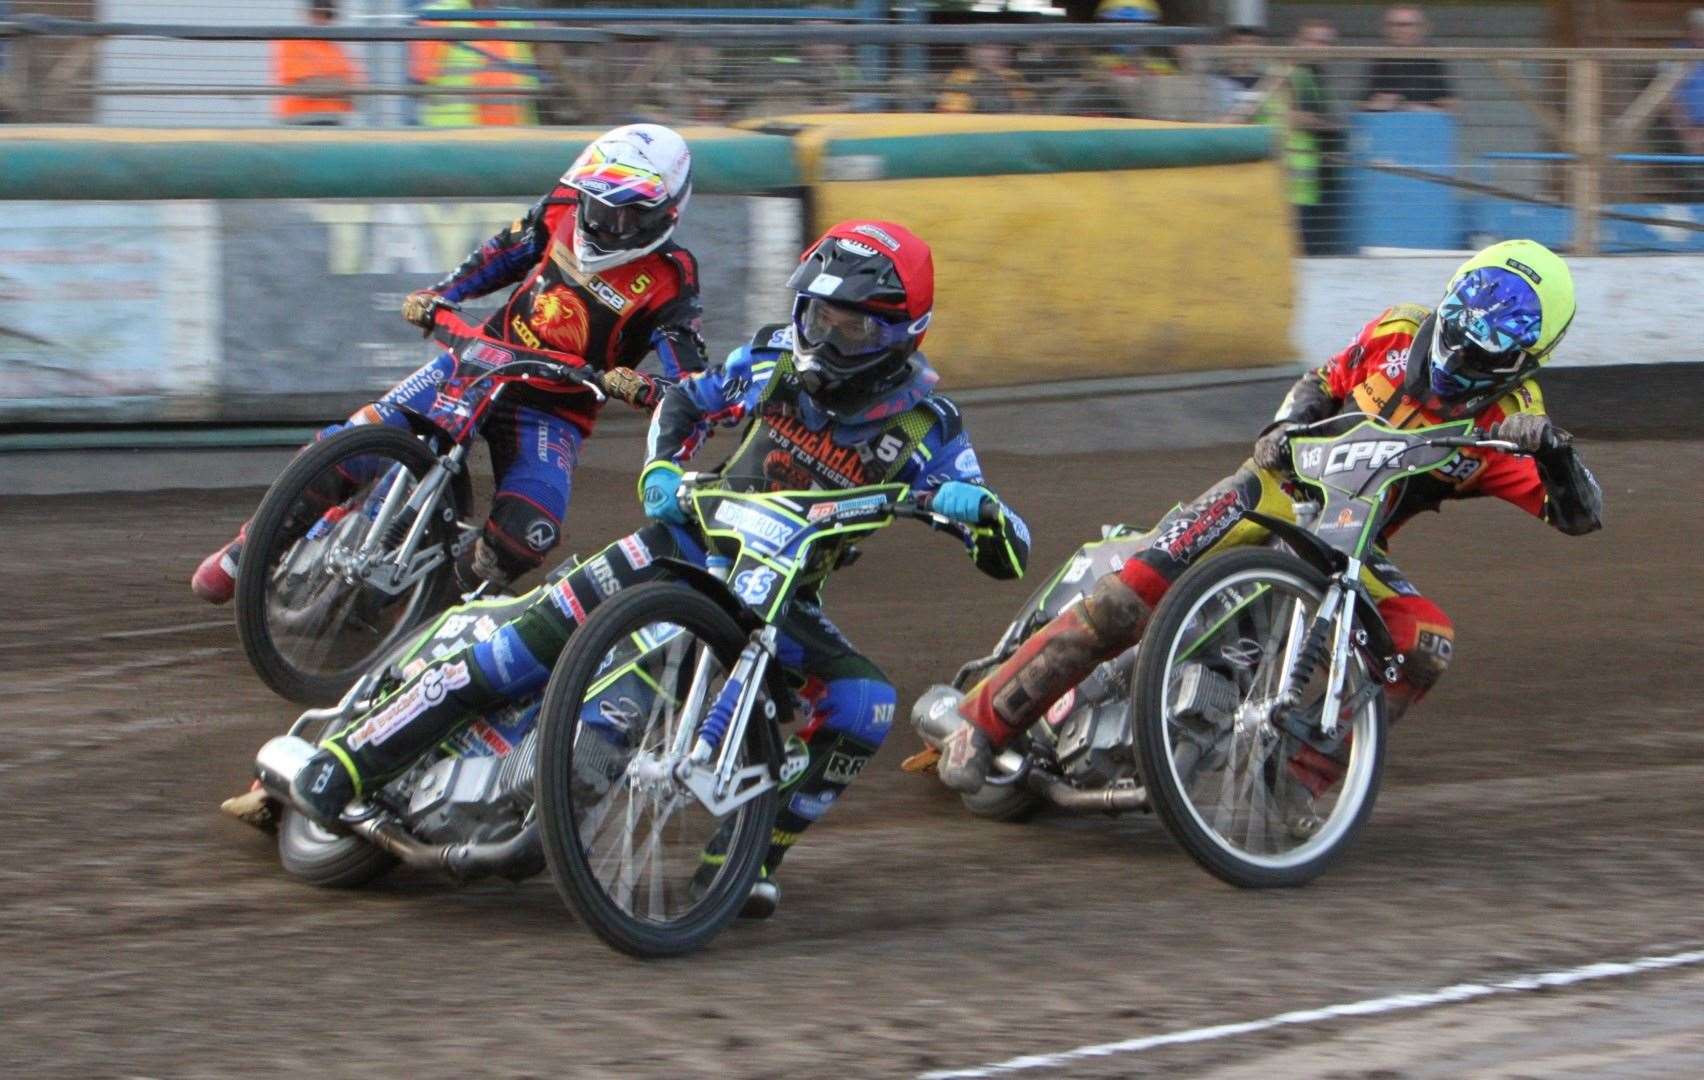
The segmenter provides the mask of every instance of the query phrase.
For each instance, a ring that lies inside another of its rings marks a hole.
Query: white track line
[[[1281,1027],[1314,1024],[1346,1017],[1359,1017],[1459,1003],[1499,995],[1561,987],[1583,982],[1625,977],[1668,968],[1704,964],[1704,950],[1645,957],[1626,962],[1602,962],[1560,971],[1529,975],[1492,983],[1462,983],[1427,992],[1408,993],[1274,1015],[1263,1019],[1187,1030],[1081,1047],[1060,1053],[1023,1056],[978,1067],[923,1073],[918,1080],[967,1080],[1036,1069],[1058,1068],[1079,1060],[1142,1052],[1164,1046],[1213,1041]]]

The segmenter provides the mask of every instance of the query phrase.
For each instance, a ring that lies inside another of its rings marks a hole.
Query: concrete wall
[[[1549,365],[1557,368],[1601,365],[1704,362],[1704,346],[1691,324],[1691,314],[1704,290],[1704,260],[1696,256],[1628,256],[1569,259],[1579,301],[1577,318]],[[1296,351],[1306,362],[1317,362],[1342,349],[1363,324],[1391,304],[1404,301],[1433,305],[1437,302],[1454,270],[1468,257],[1466,252],[1445,257],[1317,258],[1297,261],[1298,302],[1294,336]]]

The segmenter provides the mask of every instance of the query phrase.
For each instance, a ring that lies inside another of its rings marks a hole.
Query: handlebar
[[[932,510],[933,492],[923,492],[894,503],[891,510],[894,516],[922,521],[938,528],[960,523]],[[690,492],[704,484],[719,481],[721,476],[712,472],[686,472],[681,475],[676,497],[686,502]],[[994,498],[986,496],[981,500],[977,525],[994,526],[1001,522],[1001,506]]]
[[[439,297],[432,306],[433,324],[430,336],[459,357],[472,345],[485,344],[510,356],[510,361],[496,366],[488,375],[514,368],[523,369],[514,373],[523,381],[529,381],[536,376],[523,368],[533,366],[542,369],[537,377],[573,383],[589,390],[600,403],[608,400],[597,373],[586,366],[584,360],[569,354],[527,347],[489,337],[478,327],[461,317],[459,305]]]
[[[1424,441],[1426,445],[1447,448],[1467,448],[1486,449],[1518,454],[1527,453],[1520,446],[1507,440],[1489,439],[1461,436],[1442,436]]]
[[[963,524],[932,510],[933,492],[923,492],[908,500],[903,500],[895,504],[894,513],[896,517],[905,517],[926,522],[937,527],[952,524]],[[1000,524],[1001,512],[999,503],[993,497],[985,496],[980,502],[977,525],[994,526]]]

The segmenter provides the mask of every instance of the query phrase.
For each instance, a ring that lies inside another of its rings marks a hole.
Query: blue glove
[[[677,525],[687,524],[687,517],[678,500],[677,493],[683,472],[679,467],[667,462],[654,462],[642,472],[640,480],[640,493],[645,513],[648,518]]]
[[[992,493],[980,486],[960,481],[947,481],[937,490],[930,505],[933,511],[957,522],[969,525],[979,524],[983,499],[994,499]]]

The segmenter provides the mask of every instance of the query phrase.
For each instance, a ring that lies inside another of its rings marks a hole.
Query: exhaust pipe
[[[1100,812],[1115,814],[1150,809],[1145,789],[1140,786],[1132,788],[1121,787],[1090,790],[1076,788],[1060,780],[1032,771],[1029,778],[1031,788],[1058,807],[1075,812]]]
[[[937,684],[929,688],[912,706],[910,718],[914,728],[927,744],[936,749],[959,724],[958,705],[964,695],[959,691],[949,686]]]
[[[538,873],[545,867],[537,820],[530,821],[512,838],[500,842],[444,845],[426,844],[415,837],[390,812],[372,806],[367,813],[340,821],[342,826],[373,845],[393,855],[408,866],[448,873],[464,882],[498,874],[518,881]],[[269,739],[256,756],[255,771],[263,788],[285,806],[292,806],[290,783],[316,752],[315,745],[291,734]]]

